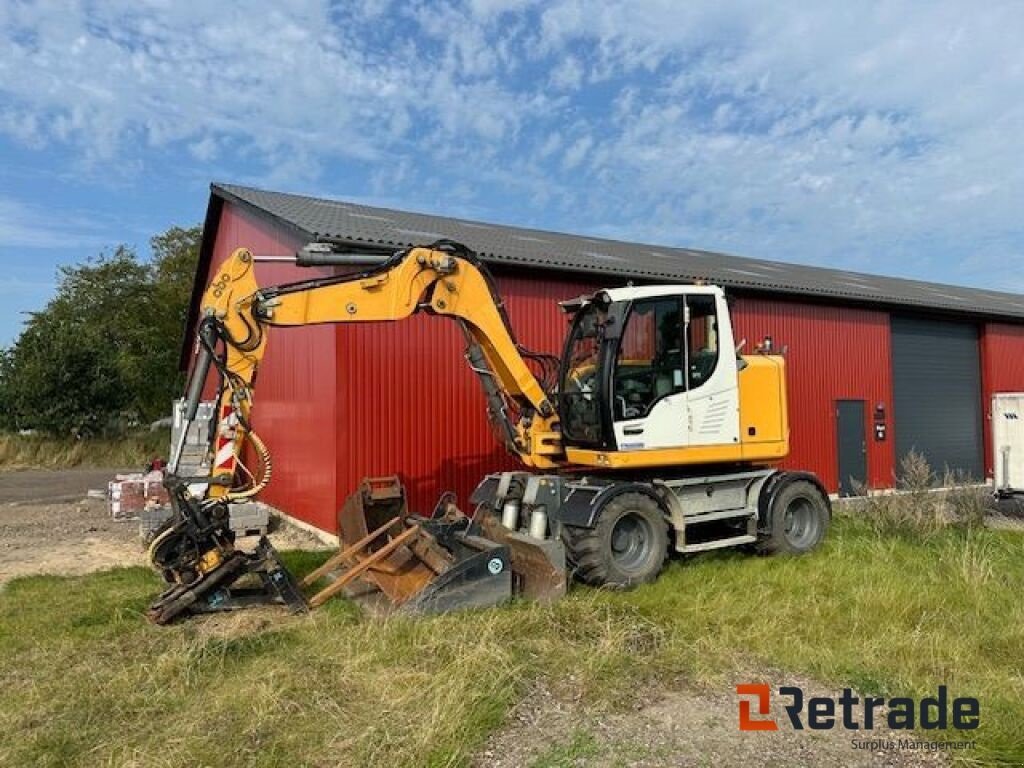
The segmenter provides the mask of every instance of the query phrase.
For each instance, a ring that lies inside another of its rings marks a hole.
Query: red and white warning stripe
[[[235,447],[237,432],[238,418],[230,404],[222,404],[221,409],[214,461],[213,475],[234,474],[237,459]]]

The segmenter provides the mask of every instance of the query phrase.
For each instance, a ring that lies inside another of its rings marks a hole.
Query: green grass
[[[604,751],[593,735],[583,730],[575,730],[567,741],[556,744],[545,751],[531,763],[531,768],[572,768],[579,765],[586,759],[596,757]]]
[[[70,438],[57,438],[40,435],[23,435],[0,433],[0,469],[17,469],[38,468],[55,469],[73,467],[140,467],[154,457],[166,458],[169,450],[169,430],[141,430],[118,437],[77,439]]]
[[[365,619],[342,600],[309,616],[277,620],[277,613],[258,612],[164,628],[147,625],[140,615],[157,588],[156,578],[144,569],[121,569],[79,578],[32,577],[12,581],[0,594],[0,765],[333,765],[442,766],[464,764],[538,678],[571,689],[600,706],[612,707],[639,684],[678,676],[728,691],[757,671],[775,686],[791,681],[786,675],[808,675],[834,686],[852,685],[867,694],[926,695],[944,683],[953,695],[977,695],[982,707],[977,751],[966,756],[986,764],[1024,762],[1020,725],[1024,716],[1024,553],[1020,534],[949,529],[921,538],[881,534],[864,522],[841,517],[823,549],[803,558],[760,558],[733,552],[672,563],[657,584],[620,594],[577,588],[568,598],[552,606],[522,603],[490,610],[421,619]],[[587,734],[570,734],[541,758],[542,764],[563,765],[598,749]],[[295,553],[289,562],[300,573],[314,567],[318,557]]]

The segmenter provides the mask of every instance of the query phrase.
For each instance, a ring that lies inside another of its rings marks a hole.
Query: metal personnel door
[[[865,400],[836,400],[836,426],[838,446],[838,460],[839,492],[841,496],[854,496],[867,485],[867,442],[865,430]]]

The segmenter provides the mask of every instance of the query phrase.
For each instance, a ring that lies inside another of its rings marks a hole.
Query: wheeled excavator
[[[196,350],[185,397],[185,428],[172,451],[167,480],[174,515],[149,548],[151,560],[170,585],[149,610],[159,624],[183,615],[272,600],[300,611],[311,603],[265,538],[252,552],[237,548],[229,525],[230,503],[254,497],[270,482],[271,457],[252,425],[254,385],[271,329],[327,323],[398,322],[419,312],[450,319],[460,326],[466,342],[465,359],[483,388],[488,418],[502,443],[522,463],[522,469],[486,475],[472,494],[470,517],[442,504],[432,516],[398,514],[340,516],[339,587],[367,578],[388,591],[394,601],[428,611],[498,602],[514,593],[545,600],[563,594],[570,577],[597,586],[629,587],[656,579],[668,556],[741,545],[767,552],[805,553],[820,544],[832,516],[827,492],[814,474],[777,468],[790,449],[784,359],[765,346],[748,355],[734,340],[729,305],[721,288],[709,285],[658,285],[607,289],[560,304],[571,322],[561,358],[531,352],[517,341],[493,279],[478,255],[456,242],[442,241],[398,251],[375,268],[268,287],[257,285],[252,252],[239,248],[220,266],[205,293],[198,322]],[[208,477],[183,477],[176,474],[188,424],[195,419],[205,384],[212,370],[218,383]],[[315,243],[306,247],[322,255],[326,246]]]

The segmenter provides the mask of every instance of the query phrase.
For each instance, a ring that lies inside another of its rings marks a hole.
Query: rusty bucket
[[[368,588],[384,596],[394,606],[406,611],[435,612],[491,605],[508,600],[513,592],[508,547],[473,534],[471,521],[460,513],[452,504],[440,505],[431,518],[409,515],[404,488],[396,476],[365,478],[357,490],[347,498],[338,515],[340,551],[303,580],[303,587],[310,587],[324,577],[332,581],[309,599],[310,606],[315,608],[343,590],[351,596]]]

